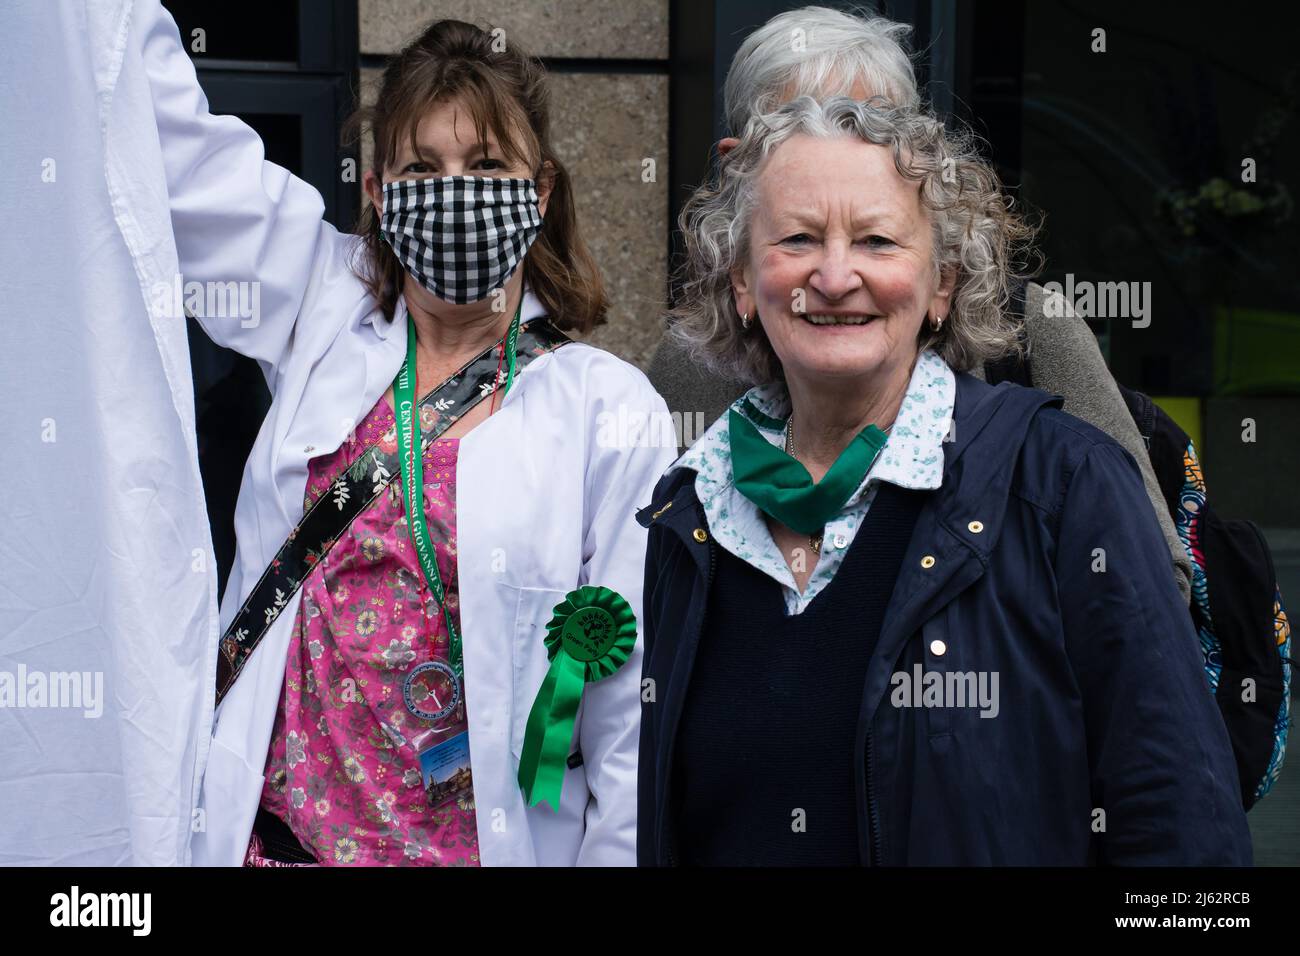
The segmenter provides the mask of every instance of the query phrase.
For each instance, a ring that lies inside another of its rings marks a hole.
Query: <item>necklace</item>
[[[792,458],[796,458],[793,434],[793,412],[786,422],[784,438],[784,449],[786,454]],[[824,537],[824,530],[809,536],[809,545],[814,554],[820,555]],[[887,437],[893,427],[893,423],[882,430]]]

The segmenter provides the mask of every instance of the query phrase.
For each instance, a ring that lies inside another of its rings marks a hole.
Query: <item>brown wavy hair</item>
[[[523,263],[524,280],[558,328],[585,333],[605,321],[608,302],[599,270],[579,232],[570,175],[554,153],[550,139],[550,96],[542,63],[512,43],[502,43],[500,37],[463,21],[445,19],[436,21],[386,65],[375,106],[359,108],[348,121],[344,134],[353,142],[368,130],[373,146],[372,170],[381,178],[404,135],[419,154],[416,136],[419,123],[433,106],[458,97],[472,114],[479,141],[486,141],[489,128],[510,161],[526,163],[538,173],[549,163],[554,178],[542,227]],[[363,242],[354,268],[391,321],[406,272],[396,255],[380,234],[380,217],[372,203],[366,202],[357,228]]]

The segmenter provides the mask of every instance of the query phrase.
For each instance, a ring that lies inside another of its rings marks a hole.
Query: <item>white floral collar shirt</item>
[[[800,614],[831,580],[841,564],[873,500],[879,482],[886,481],[907,489],[937,489],[942,482],[943,443],[949,432],[955,396],[955,375],[946,362],[930,349],[918,356],[906,393],[885,446],[844,508],[825,525],[822,549],[805,589],[800,593],[790,567],[773,540],[761,510],[737,490],[733,478],[729,440],[729,415],[724,413],[672,467],[696,470],[695,488],[714,538],[733,555],[774,579],[782,587],[789,615]],[[739,411],[746,400],[782,426],[757,425],[760,434],[777,447],[784,444],[784,424],[790,413],[790,400],[784,383],[753,387],[731,407]]]

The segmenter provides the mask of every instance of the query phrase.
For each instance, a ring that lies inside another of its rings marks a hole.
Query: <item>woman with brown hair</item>
[[[261,311],[251,319],[201,319],[214,341],[260,360],[274,401],[246,467],[235,518],[238,552],[219,618],[223,632],[215,658],[218,706],[193,846],[194,862],[224,864],[631,864],[634,859],[641,576],[645,537],[632,515],[675,452],[600,429],[606,415],[667,416],[662,401],[639,371],[600,350],[567,339],[602,322],[607,303],[598,271],[578,232],[569,176],[550,146],[547,86],[539,62],[474,25],[436,21],[388,65],[375,106],[356,117],[374,147],[363,185],[370,202],[358,237],[341,235],[321,219],[321,198],[311,187],[264,160],[258,136],[236,119],[210,115],[170,16],[157,7],[151,22],[139,27],[180,265],[186,280],[254,283]]]

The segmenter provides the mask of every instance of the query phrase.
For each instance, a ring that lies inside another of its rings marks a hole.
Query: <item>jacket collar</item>
[[[958,374],[951,441],[946,441],[942,485],[936,498],[938,520],[983,560],[988,557],[1001,529],[1013,475],[1032,417],[1041,407],[1061,407],[1063,399],[1038,389],[1017,386],[1005,381],[994,387],[965,373]],[[982,529],[973,533],[968,526],[978,520]],[[966,454],[977,442],[979,447],[972,454]]]
[[[865,700],[872,714],[886,690],[890,669],[907,637],[984,573],[1004,522],[1013,476],[1032,418],[1042,407],[1060,407],[1064,400],[1040,390],[1003,383],[993,387],[966,373],[957,373],[951,440],[944,443],[943,484],[933,493],[917,520],[889,605],[889,610],[869,668]],[[650,503],[635,515],[644,528],[661,523],[677,535],[693,556],[703,577],[709,565],[707,537],[701,542],[696,530],[707,532],[702,509],[694,491],[694,470],[673,468],[659,480]]]
[[[1031,417],[1038,408],[1047,405],[1060,406],[1064,400],[1037,389],[1018,388],[1007,382],[994,387],[966,373],[955,373],[956,388],[950,437],[944,443],[943,490],[959,480],[968,490],[980,488],[980,480],[985,485],[981,498],[991,502],[998,497],[997,488],[1008,482]],[[681,513],[683,501],[690,498],[695,472],[674,463],[656,485],[650,503],[636,513],[637,521],[645,527],[671,511]],[[999,436],[997,444],[988,448],[987,453],[974,456],[967,463],[965,453],[980,435],[996,419]],[[975,542],[984,545],[983,553],[987,554],[987,537]],[[980,510],[986,510],[980,501]]]

